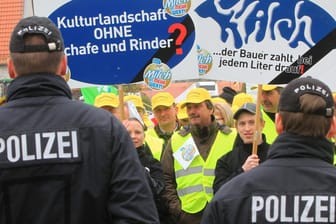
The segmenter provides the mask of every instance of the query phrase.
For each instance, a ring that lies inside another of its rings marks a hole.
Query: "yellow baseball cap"
[[[152,102],[152,107],[153,111],[156,107],[160,106],[164,106],[168,107],[172,106],[175,102],[175,100],[173,96],[168,92],[160,92],[153,96],[151,100]]]
[[[211,99],[211,100],[213,104],[218,103],[228,104],[227,103],[227,101],[221,97],[214,97],[212,98]]]
[[[181,105],[182,108],[186,106],[186,104],[191,103],[199,103],[203,102],[207,100],[210,100],[211,102],[211,96],[209,92],[206,89],[202,88],[195,88],[191,90],[190,90],[188,94],[187,95],[185,102]]]
[[[265,91],[270,91],[275,89],[281,86],[275,85],[262,85],[262,90]],[[259,87],[255,86],[253,86],[252,85],[251,90],[257,89]]]
[[[94,103],[94,106],[99,107],[99,108],[104,106],[108,106],[115,107],[115,108],[119,106],[119,98],[113,93],[101,93],[100,95],[96,96]]]
[[[125,102],[130,101],[132,101],[135,106],[135,107],[139,107],[140,108],[145,109],[143,102],[140,96],[136,95],[127,95],[129,96],[125,96],[124,99]]]
[[[253,96],[249,94],[242,92],[234,96],[232,104],[232,111],[235,112],[246,103],[254,103],[254,101],[255,101]]]
[[[187,119],[188,117],[187,110],[186,112],[186,107],[183,107],[182,109],[181,105],[185,103],[184,99],[183,101],[180,101],[177,105],[178,111],[177,115],[178,119],[182,120],[183,119]]]

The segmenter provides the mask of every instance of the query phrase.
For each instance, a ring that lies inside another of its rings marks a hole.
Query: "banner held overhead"
[[[148,83],[157,90],[164,89],[171,81],[203,79],[235,81],[254,83],[282,83],[309,73],[330,84],[333,77],[329,70],[336,71],[336,63],[327,68],[319,67],[328,61],[335,48],[336,11],[334,0],[262,0],[258,1],[244,0],[222,1],[212,0],[197,1],[149,0],[116,0],[112,1],[96,0],[75,0],[71,1],[55,0],[47,4],[42,0],[34,0],[35,15],[49,16],[57,25],[64,36],[66,48],[65,52],[68,56],[72,79],[85,83],[96,84],[120,84],[144,81],[144,75]],[[330,41],[325,45],[325,37]],[[280,78],[289,75],[289,79]],[[312,74],[316,70],[319,74]]]

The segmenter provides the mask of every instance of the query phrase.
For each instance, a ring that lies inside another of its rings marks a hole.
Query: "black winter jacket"
[[[169,220],[168,213],[165,203],[165,202],[162,197],[162,193],[164,192],[165,186],[163,172],[161,164],[158,160],[154,158],[147,144],[145,144],[142,146],[137,148],[137,150],[141,163],[145,168],[146,172],[146,176],[152,190],[152,191],[155,201],[159,215],[161,224],[172,224],[167,220]]]
[[[213,186],[214,193],[216,193],[220,187],[233,178],[238,175],[244,172],[242,167],[246,160],[252,153],[253,144],[244,144],[243,140],[240,137],[238,133],[237,135],[233,149],[229,152],[221,157],[217,162],[215,170],[215,178]],[[260,160],[259,162],[261,163],[265,161],[267,156],[269,145],[266,141],[266,138],[264,134],[262,134],[263,141],[257,148],[257,154]]]
[[[203,217],[202,224],[210,224],[265,223],[336,223],[336,168],[332,165],[333,157],[333,145],[325,138],[320,138],[306,137],[288,133],[280,134],[269,149],[267,160],[254,169],[239,175],[221,187],[207,207]]]
[[[52,74],[37,74],[18,77],[9,86],[6,105],[0,107],[0,223],[50,224],[117,223],[158,223],[158,217],[149,185],[145,180],[145,174],[128,133],[122,124],[108,112],[71,99],[71,92],[65,81],[59,76]]]

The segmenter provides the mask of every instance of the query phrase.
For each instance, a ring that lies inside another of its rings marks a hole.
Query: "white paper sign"
[[[199,152],[195,143],[192,137],[190,137],[173,155],[174,157],[180,164],[184,169],[187,169],[191,163],[199,154]]]

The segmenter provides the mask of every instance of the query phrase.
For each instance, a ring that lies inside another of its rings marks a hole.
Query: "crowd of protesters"
[[[306,77],[296,79],[284,86],[272,85],[261,85],[260,108],[253,96],[227,87],[215,98],[204,88],[192,88],[181,102],[177,102],[170,92],[160,91],[151,97],[151,106],[155,122],[149,119],[140,95],[126,95],[121,105],[119,96],[112,93],[99,93],[92,106],[72,99],[71,91],[66,81],[67,59],[64,53],[64,43],[61,33],[52,21],[45,17],[32,16],[22,19],[14,28],[9,45],[10,57],[8,64],[9,76],[14,79],[8,87],[5,100],[0,110],[0,223],[160,223],[164,224],[263,223],[336,223],[336,194],[336,170],[334,164],[336,129],[336,117],[334,113],[335,98],[327,85],[316,78]]]

